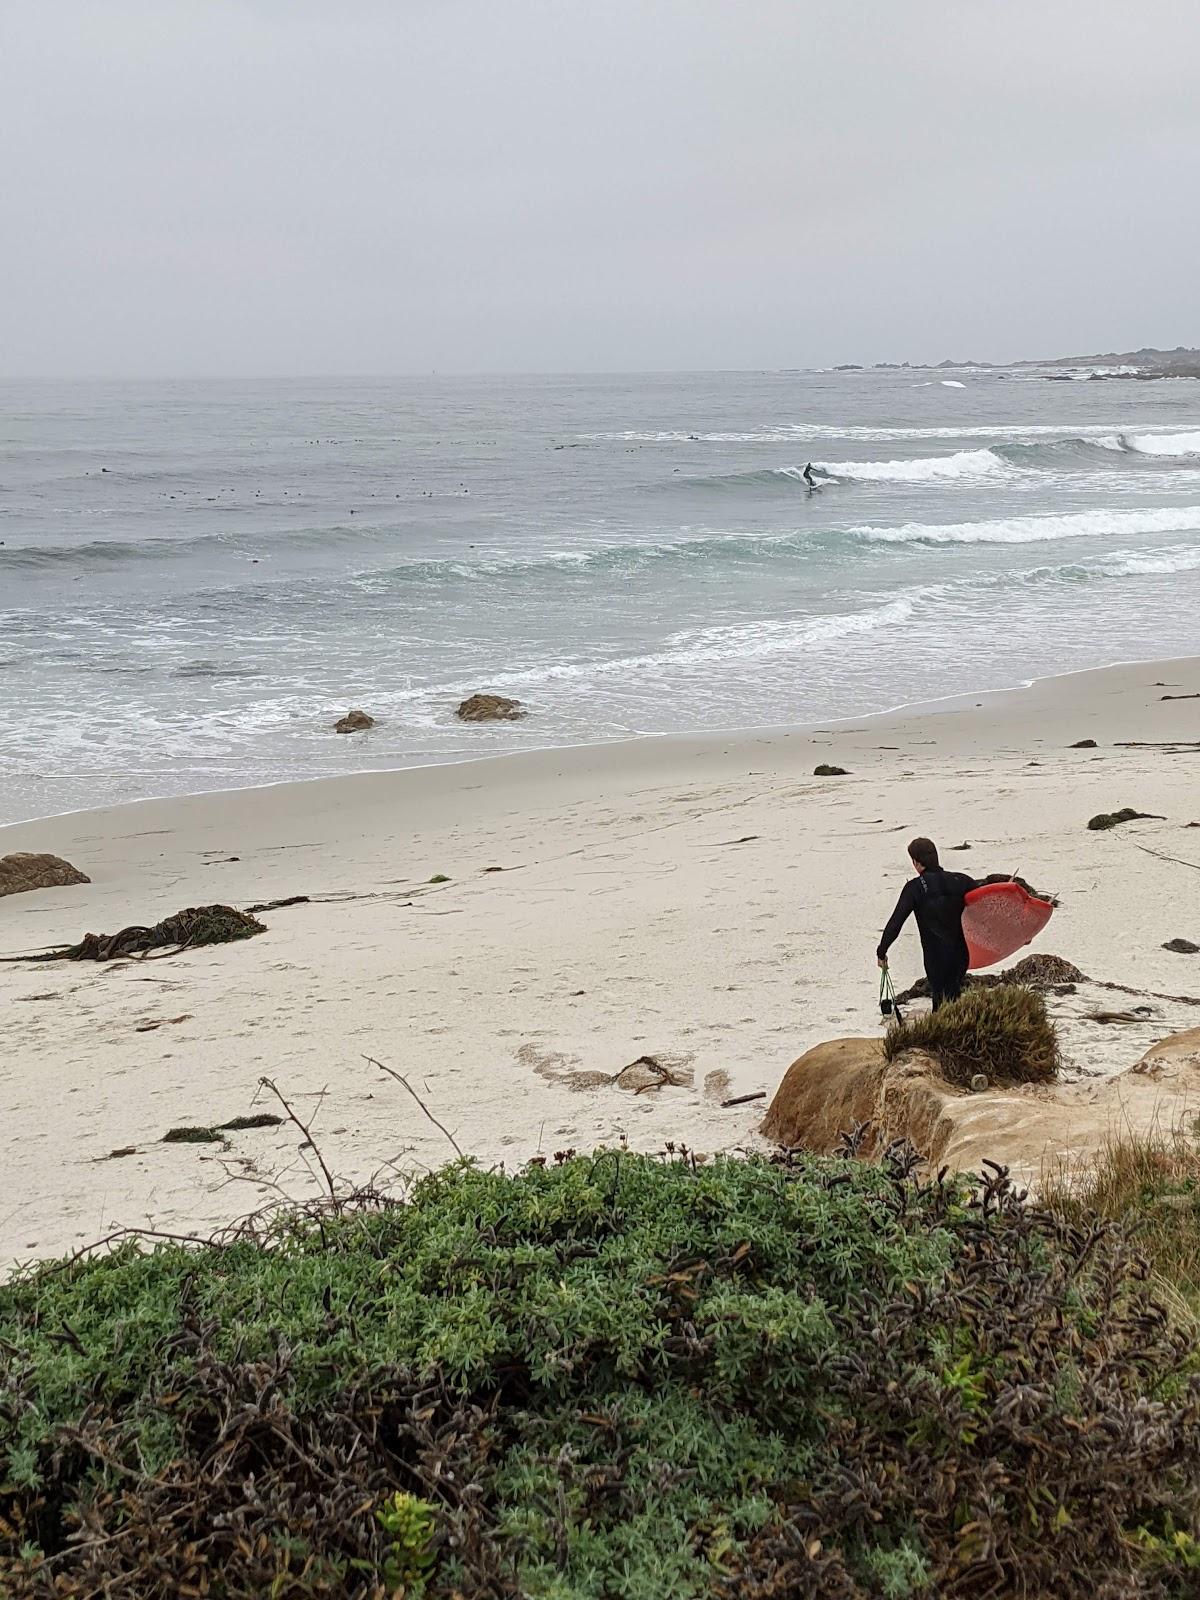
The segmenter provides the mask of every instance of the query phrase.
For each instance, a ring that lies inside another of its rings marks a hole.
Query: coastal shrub
[[[896,1150],[880,1164],[816,1157],[660,1161],[619,1151],[534,1164],[518,1177],[457,1165],[423,1179],[406,1203],[280,1218],[268,1234],[201,1248],[124,1243],[112,1255],[32,1269],[0,1290],[0,1592],[15,1599],[176,1600],[178,1596],[438,1600],[671,1600],[1055,1595],[1062,1600],[1182,1600],[1196,1591],[1191,1561],[1200,1533],[1200,1380],[1188,1374],[1189,1350],[1118,1231],[1020,1204],[1000,1171],[975,1184],[922,1177],[916,1162]]]
[[[984,1073],[993,1085],[1048,1081],[1057,1071],[1059,1056],[1056,1030],[1047,1013],[1044,998],[1029,987],[1003,983],[993,987],[971,987],[938,1010],[891,1024],[885,1038],[885,1054],[890,1061],[908,1050],[922,1050],[935,1057],[945,1077],[952,1082],[967,1086],[974,1075]]]

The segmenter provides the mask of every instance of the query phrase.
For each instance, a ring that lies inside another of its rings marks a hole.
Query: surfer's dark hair
[[[921,836],[912,840],[908,847],[909,856],[915,863],[927,870],[937,869],[939,865],[939,857],[937,847],[929,838]]]

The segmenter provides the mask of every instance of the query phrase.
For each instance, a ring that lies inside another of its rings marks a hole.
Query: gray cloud
[[[995,358],[1199,338],[1194,285],[1200,235],[1200,107],[1187,64],[1200,58],[1200,11],[1176,1],[1044,0],[856,0],[602,0],[348,0],[340,7],[308,0],[51,0],[7,9],[0,41],[4,248],[0,255],[0,369],[11,374],[163,374],[785,366],[954,354]]]

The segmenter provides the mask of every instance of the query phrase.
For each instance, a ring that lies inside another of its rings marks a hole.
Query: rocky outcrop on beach
[[[1200,1089],[1200,1027],[1164,1038],[1123,1074],[1066,1084],[1024,1085],[1014,1090],[967,1091],[947,1082],[932,1057],[913,1051],[887,1063],[880,1039],[850,1038],[826,1042],[803,1054],[788,1070],[762,1123],[762,1134],[781,1146],[830,1153],[843,1147],[848,1134],[858,1155],[873,1156],[897,1139],[907,1140],[930,1166],[978,1172],[985,1160],[1005,1164],[1020,1183],[1035,1187],[1041,1175],[1065,1164],[1082,1164],[1101,1152],[1117,1129],[1127,1138],[1160,1135],[1193,1116]]]
[[[522,718],[528,714],[519,701],[491,693],[480,692],[472,695],[461,702],[455,713],[460,720],[471,722],[514,720]]]
[[[67,861],[50,854],[20,852],[0,857],[0,897],[47,888],[86,884],[92,881]]]
[[[375,726],[376,719],[360,709],[352,709],[335,724],[334,731],[341,734],[363,731]]]

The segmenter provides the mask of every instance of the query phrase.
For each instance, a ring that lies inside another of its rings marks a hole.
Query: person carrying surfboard
[[[942,870],[936,845],[928,838],[917,837],[908,845],[908,854],[917,875],[906,883],[883,933],[876,953],[880,969],[888,967],[887,953],[910,915],[916,918],[934,1010],[961,994],[969,965],[969,954],[961,920],[967,895],[980,885],[967,874]]]

